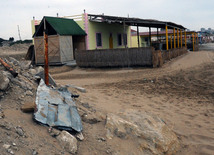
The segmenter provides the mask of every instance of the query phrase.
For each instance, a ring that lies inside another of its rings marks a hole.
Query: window
[[[118,38],[117,36],[118,42],[118,46],[122,46],[122,34],[118,34]]]
[[[102,37],[101,33],[96,33],[96,45],[97,47],[101,47],[102,45]]]

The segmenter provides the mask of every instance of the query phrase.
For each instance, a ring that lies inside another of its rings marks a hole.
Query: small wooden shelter
[[[44,28],[44,20],[47,31],[48,37],[48,50],[49,64],[55,65],[58,64],[63,64],[72,60],[74,60],[75,57],[74,52],[76,50],[85,50],[86,48],[85,41],[85,37],[86,33],[85,32],[73,19],[69,19],[54,17],[49,17],[45,16],[42,20],[38,28],[34,34],[33,36],[34,40],[35,58],[36,65],[37,64],[44,64],[44,40],[43,36]]]

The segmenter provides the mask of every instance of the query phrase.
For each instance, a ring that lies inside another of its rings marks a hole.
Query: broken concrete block
[[[175,154],[178,150],[180,146],[177,137],[173,131],[169,129],[165,123],[161,119],[156,116],[152,114],[145,113],[134,110],[127,110],[119,116],[119,115],[112,114],[108,114],[107,117],[106,124],[107,134],[107,138],[111,139],[115,137],[117,137],[121,139],[126,139],[126,140],[134,138],[136,143],[141,150],[136,154]],[[131,154],[131,152],[127,152],[127,154]]]
[[[66,131],[62,131],[59,136],[56,137],[57,139],[67,152],[72,153],[70,154],[75,154],[77,151],[77,139],[69,133]]]
[[[4,75],[1,71],[0,74],[0,90],[4,91],[5,90],[6,90],[8,86],[10,81],[7,77],[8,76]]]
[[[22,104],[21,110],[26,113],[34,112],[35,106],[36,106],[35,103],[31,102],[27,103],[26,102],[23,106]]]

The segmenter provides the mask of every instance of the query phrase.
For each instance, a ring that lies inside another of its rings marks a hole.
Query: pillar
[[[173,29],[174,39],[174,48],[176,48],[176,43],[175,32],[175,28]]]
[[[168,27],[167,24],[165,28],[166,30],[166,50],[169,50],[168,41]]]

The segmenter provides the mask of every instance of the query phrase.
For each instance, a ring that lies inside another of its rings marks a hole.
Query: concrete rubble
[[[174,132],[172,132],[162,120],[158,117],[154,115],[134,110],[126,110],[125,112],[119,115],[112,114],[108,114],[107,116],[106,125],[107,132],[106,137],[109,139],[114,139],[114,137],[117,137],[125,140],[135,138],[136,140],[136,145],[138,146],[139,150],[135,150],[128,153],[126,154],[133,154],[131,153],[141,154],[154,155],[169,154],[173,154],[177,152],[180,146],[177,137]]]

